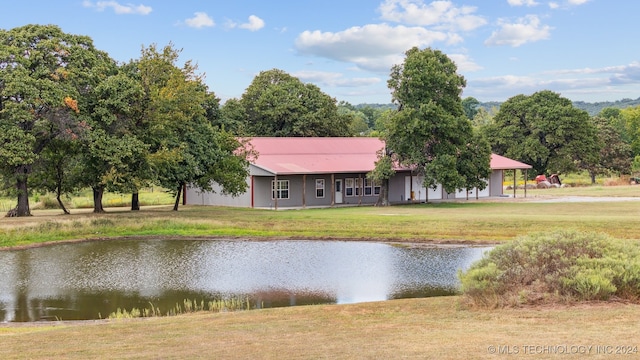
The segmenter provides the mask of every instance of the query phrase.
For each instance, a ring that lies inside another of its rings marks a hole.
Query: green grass
[[[139,194],[139,201],[142,206],[163,205],[173,204],[175,198],[163,188],[156,187],[142,189]],[[69,196],[63,196],[62,201],[69,210],[78,209],[93,208],[93,195],[91,189],[85,189]],[[35,194],[29,197],[30,206],[32,210],[43,209],[60,209],[54,194]],[[131,207],[131,194],[126,194],[112,193],[106,192],[103,197],[103,206],[108,207]],[[0,197],[0,212],[5,213],[16,206],[16,198]]]
[[[482,310],[466,308],[459,296],[341,305],[305,306],[222,313],[203,312],[169,317],[38,324],[0,324],[0,359],[172,358],[264,359],[375,358],[492,359],[511,356],[491,352],[498,347],[522,351],[525,346],[551,347],[559,345],[610,348],[628,346],[632,353],[624,358],[637,358],[640,335],[640,305],[600,301],[571,307],[526,307],[514,309]],[[543,203],[531,201],[552,196],[640,196],[640,187],[582,188],[580,193],[567,193],[567,189],[556,189],[552,192],[530,191],[528,200],[507,198],[496,201],[466,201],[385,207],[354,207],[279,211],[189,206],[172,213],[169,207],[150,207],[134,213],[123,208],[109,209],[107,214],[95,215],[86,210],[74,210],[71,215],[61,215],[60,210],[35,210],[34,216],[25,218],[0,218],[0,247],[29,246],[40,242],[127,236],[164,236],[248,238],[253,237],[416,241],[421,242],[502,242],[533,232],[571,229],[602,232],[619,239],[640,241],[640,204],[636,202],[570,203]],[[589,354],[576,354],[567,358],[611,359],[616,357],[593,349]],[[533,358],[558,357],[534,353]]]
[[[169,206],[144,208],[134,213],[126,208],[114,208],[103,214],[93,214],[86,210],[76,210],[70,215],[62,215],[58,210],[34,210],[34,216],[24,218],[0,218],[0,247],[20,246],[53,241],[131,236],[144,236],[229,237],[233,238],[262,237],[317,239],[350,239],[361,240],[374,239],[394,241],[496,243],[533,232],[569,229],[604,233],[619,239],[640,239],[640,206],[636,201],[567,203],[537,202],[543,195],[528,194],[528,200],[507,198],[497,200],[475,200],[382,207],[348,207],[279,211],[256,209],[191,206],[181,207],[178,212],[171,211]],[[600,191],[596,188],[591,189],[591,193],[616,194],[624,193],[628,196],[640,196],[640,187],[626,186]],[[565,194],[554,190],[570,191],[574,189],[553,189],[554,194],[561,197]]]

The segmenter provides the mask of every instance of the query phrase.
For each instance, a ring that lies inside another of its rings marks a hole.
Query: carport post
[[[527,195],[527,185],[528,173],[528,169],[525,169],[524,172],[524,196],[526,199]]]
[[[514,184],[513,189],[514,194],[514,198],[516,198],[517,181],[517,170],[515,169],[513,169]]]

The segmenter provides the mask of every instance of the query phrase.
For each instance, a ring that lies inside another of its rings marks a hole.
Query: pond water
[[[63,244],[20,250],[0,251],[0,318],[1,322],[20,322],[50,320],[77,320],[105,318],[118,309],[149,308],[169,309],[185,300],[204,301],[227,299],[246,299],[252,308],[335,303],[349,303],[454,294],[458,288],[457,271],[468,267],[490,247],[401,247],[382,243],[343,241],[252,241],[220,240],[113,240]]]

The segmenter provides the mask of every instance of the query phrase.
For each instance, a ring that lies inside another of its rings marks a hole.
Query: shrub
[[[604,234],[585,233],[574,231],[559,231],[551,233],[539,233],[519,238],[510,243],[498,246],[473,265],[465,272],[459,272],[464,297],[469,303],[484,307],[509,306],[547,302],[566,302],[600,300],[607,300],[613,297],[625,299],[637,302],[640,298],[640,248],[638,243],[613,239]]]

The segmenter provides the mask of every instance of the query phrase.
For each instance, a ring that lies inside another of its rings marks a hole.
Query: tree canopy
[[[232,135],[219,126],[219,100],[204,85],[202,77],[196,74],[196,67],[187,61],[181,69],[176,64],[180,52],[169,45],[160,50],[153,45],[143,50],[138,66],[148,101],[144,114],[145,140],[149,147],[149,157],[154,176],[157,183],[173,192],[177,196],[173,210],[177,210],[182,189],[187,184],[193,183],[205,190],[213,191],[212,183],[220,184],[223,193],[236,195],[245,191],[247,186],[245,180],[248,173],[248,152],[243,150],[242,144]]]
[[[581,163],[595,163],[600,149],[598,143],[596,129],[587,112],[573,107],[571,101],[551,91],[544,90],[529,96],[523,95],[514,96],[502,104],[492,123],[482,129],[492,146],[494,152],[523,162],[532,165],[533,169],[532,176],[537,174],[564,173],[577,170]]]
[[[249,153],[233,135],[225,131],[221,121],[219,100],[208,88],[189,60],[181,69],[176,64],[180,52],[169,45],[160,50],[154,45],[144,48],[139,59],[119,65],[105,53],[96,49],[89,37],[66,34],[55,26],[28,25],[10,30],[0,30],[0,160],[3,182],[13,182],[11,193],[17,196],[18,204],[10,215],[30,216],[28,197],[31,188],[54,192],[64,212],[68,213],[60,199],[63,193],[86,187],[92,188],[94,195],[94,212],[103,212],[101,200],[103,191],[130,192],[136,194],[140,186],[158,184],[175,192],[178,198],[183,185],[193,183],[206,190],[212,190],[212,183],[218,183],[222,192],[237,195],[245,190]]]
[[[272,136],[281,137],[288,136],[307,137],[318,136],[322,137],[333,136],[349,136],[353,134],[350,122],[351,117],[339,113],[336,104],[336,100],[324,93],[316,86],[312,84],[304,84],[298,79],[279,69],[273,69],[268,71],[264,71],[257,75],[242,96],[240,101],[244,109],[249,134],[255,136]]]
[[[474,137],[471,121],[465,116],[460,95],[466,83],[464,77],[458,74],[456,65],[441,51],[428,48],[423,50],[414,47],[406,52],[404,63],[393,67],[388,82],[394,103],[398,105],[398,110],[389,121],[385,136],[388,152],[402,165],[413,168],[419,175],[424,175],[424,187],[435,187],[439,182],[448,193],[471,186],[478,186],[482,189],[486,186],[486,182],[475,179],[486,177],[489,170],[490,154],[485,142],[474,143],[479,137]],[[483,151],[472,151],[473,147]]]
[[[18,200],[15,215],[20,216],[31,215],[28,200],[28,179],[33,170],[32,166],[49,144],[56,139],[76,140],[80,122],[76,114],[79,110],[77,101],[91,91],[106,76],[113,63],[107,54],[96,49],[89,37],[66,34],[59,27],[52,25],[28,25],[8,30],[0,30],[0,145],[0,166],[5,174],[15,180],[15,192]]]

